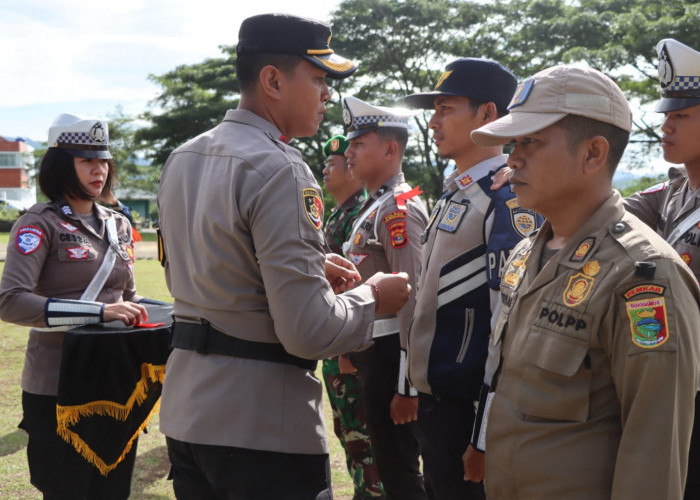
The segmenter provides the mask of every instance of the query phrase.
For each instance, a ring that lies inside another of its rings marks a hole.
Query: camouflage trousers
[[[370,438],[365,425],[359,390],[359,380],[355,374],[340,374],[337,359],[328,359],[323,361],[322,372],[327,393],[332,410],[334,431],[345,451],[347,467],[354,484],[354,493],[353,500],[380,499],[386,497],[374,460]]]

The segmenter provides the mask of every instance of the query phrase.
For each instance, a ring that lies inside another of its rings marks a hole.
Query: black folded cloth
[[[83,326],[69,330],[65,333],[60,373],[57,408],[58,434],[106,476],[127,455],[138,435],[158,408],[167,359],[170,351],[170,336],[172,321],[172,305],[157,305],[145,304],[148,314],[148,324],[165,323],[148,327],[126,327],[121,321]]]

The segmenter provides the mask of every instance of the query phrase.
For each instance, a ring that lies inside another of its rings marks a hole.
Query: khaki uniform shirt
[[[375,305],[370,287],[361,287],[336,297],[325,278],[322,225],[323,209],[321,190],[299,152],[280,140],[281,133],[273,124],[246,110],[228,110],[223,123],[173,151],[161,175],[158,198],[166,258],[165,277],[174,299],[174,315],[178,321],[208,320],[216,329],[240,339],[282,344],[289,354],[308,359],[320,359],[354,350],[369,343]],[[161,407],[161,430],[170,437],[187,442],[292,453],[327,453],[326,435],[321,414],[322,386],[314,374],[293,365],[213,354],[203,355],[191,350],[175,349],[168,360]]]
[[[417,289],[417,303],[409,334],[409,379],[420,392],[476,400],[483,381],[488,342],[491,329],[491,314],[497,301],[500,277],[509,254],[516,243],[536,230],[542,220],[534,212],[520,208],[508,184],[495,191],[490,189],[494,172],[505,165],[506,155],[499,155],[482,162],[461,173],[454,171],[445,181],[445,193],[435,206],[422,240],[421,272]]]
[[[364,280],[377,272],[406,272],[409,276],[409,283],[412,287],[409,299],[397,315],[388,315],[377,318],[383,320],[398,319],[397,324],[402,350],[406,349],[408,332],[415,305],[415,289],[420,267],[420,237],[427,224],[428,216],[422,200],[416,195],[402,201],[401,195],[412,190],[405,182],[403,173],[399,173],[386,181],[384,185],[367,200],[355,224],[361,223],[359,227],[354,226],[345,255],[355,264]],[[397,391],[406,396],[405,372],[404,367],[404,377],[399,381]],[[387,191],[392,193],[378,206],[372,207]]]
[[[486,494],[492,499],[681,499],[684,486],[700,355],[700,290],[695,279],[673,249],[637,218],[625,212],[619,195],[616,191],[566,245],[556,253],[538,273],[538,264],[551,227],[546,223],[537,236],[522,242],[513,251],[501,283],[502,307],[492,338],[498,368],[493,381],[495,395],[491,401],[486,432]]]
[[[96,204],[94,209],[99,225],[98,231],[83,223],[79,216],[73,214],[68,203],[37,203],[14,224],[9,240],[5,265],[0,288],[0,317],[6,322],[35,327],[46,327],[45,309],[48,298],[79,299],[101,265],[109,245],[106,233],[106,221],[112,213],[115,218],[120,249],[111,273],[95,301],[107,303],[126,301],[138,301],[133,274],[133,250],[130,224],[122,215]],[[60,331],[39,331],[32,329],[30,333],[22,376],[22,389],[33,394],[46,395],[57,395],[59,373],[64,333]],[[31,240],[24,240],[26,234],[31,234]]]
[[[672,167],[669,171],[669,181],[659,184],[641,192],[636,193],[624,200],[625,208],[643,221],[666,240],[674,229],[700,205],[700,190],[689,196],[686,196],[688,189],[688,179],[683,169]],[[700,218],[696,217],[695,224],[672,245],[700,282]]]

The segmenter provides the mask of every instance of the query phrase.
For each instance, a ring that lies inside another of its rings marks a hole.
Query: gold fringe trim
[[[73,432],[69,427],[76,424],[81,418],[95,415],[108,416],[120,421],[126,421],[136,403],[139,407],[146,399],[149,385],[158,382],[162,384],[165,377],[165,365],[154,365],[142,362],[141,369],[141,377],[125,405],[111,401],[94,401],[83,405],[71,406],[63,406],[57,405],[57,433],[65,441],[73,446],[88,462],[93,464],[104,477],[119,464],[130,451],[134,442],[140,433],[147,425],[151,418],[160,409],[160,399],[159,397],[150,413],[129,440],[121,454],[113,464],[106,464],[77,433]]]

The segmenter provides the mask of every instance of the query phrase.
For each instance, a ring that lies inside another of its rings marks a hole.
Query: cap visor
[[[327,77],[334,79],[343,79],[348,77],[357,70],[358,66],[357,64],[336,54],[332,53],[327,55],[316,55],[310,56],[308,55],[302,56],[316,66],[324,70],[328,73]]]
[[[353,139],[359,137],[368,133],[377,131],[377,127],[370,127],[372,128],[367,128],[350,131],[348,133],[346,137],[348,140]]]
[[[478,145],[488,147],[501,145],[511,141],[515,138],[534,133],[550,126],[565,117],[566,113],[543,113],[511,112],[511,114],[505,116],[478,129],[472,131],[471,136],[474,142]]]
[[[81,150],[77,149],[59,148],[61,149],[73,157],[93,159],[112,159],[111,153],[107,150]]]
[[[674,111],[700,105],[700,97],[692,98],[672,98],[662,97],[657,104],[654,111],[657,112],[662,113]]]

